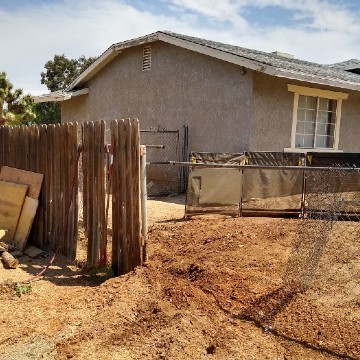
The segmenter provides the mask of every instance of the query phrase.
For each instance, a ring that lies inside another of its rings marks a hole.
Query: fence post
[[[147,195],[146,164],[146,146],[141,145],[140,150],[140,181],[141,203],[141,231],[143,239],[142,242],[142,254],[143,262],[147,262],[147,234],[148,230],[147,217]]]

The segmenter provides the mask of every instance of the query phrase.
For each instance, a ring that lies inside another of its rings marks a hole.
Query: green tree
[[[81,56],[77,59],[69,59],[63,54],[61,55],[55,55],[53,59],[47,62],[44,67],[45,71],[41,73],[41,84],[45,84],[49,90],[53,92],[63,90],[68,86],[84,71],[97,59],[95,57],[91,57],[87,58],[85,56]]]
[[[45,71],[41,73],[41,84],[46,85],[48,89],[52,92],[64,90],[88,67],[97,59],[94,57],[85,58],[85,56],[81,56],[77,59],[69,59],[63,54],[61,55],[55,55],[53,59],[49,61],[44,65]],[[43,103],[34,104],[34,110],[37,116],[37,123],[59,123],[61,120],[61,115],[60,104],[56,102],[47,102]]]
[[[23,95],[22,89],[14,89],[13,84],[8,80],[5,72],[0,72],[0,125],[6,124],[15,125],[20,124],[24,124],[35,119],[36,116],[33,110],[33,103],[32,99],[30,95]]]
[[[38,124],[53,124],[60,123],[61,117],[61,108],[59,103],[57,102],[45,102],[41,103],[35,103],[33,107],[34,113],[35,111],[36,117],[35,122]]]

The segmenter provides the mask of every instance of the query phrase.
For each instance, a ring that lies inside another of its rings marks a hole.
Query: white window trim
[[[342,100],[348,99],[349,94],[345,93],[332,91],[306,87],[290,84],[288,84],[288,91],[294,93],[293,116],[292,130],[291,137],[291,148],[284,149],[284,151],[297,151],[301,152],[310,150],[327,152],[339,152],[338,146],[339,144],[340,127],[342,104]],[[299,95],[318,97],[332,99],[337,100],[336,117],[335,127],[334,142],[334,148],[307,148],[309,149],[295,147],[296,128],[297,122],[297,113],[298,107]]]

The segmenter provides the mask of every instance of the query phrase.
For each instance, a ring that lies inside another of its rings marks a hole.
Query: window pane
[[[308,135],[296,134],[295,145],[298,148],[312,148],[313,146],[314,136],[312,135]]]
[[[304,127],[305,129],[304,134],[313,135],[315,131],[315,123],[313,122],[305,122],[304,125],[305,125]]]
[[[305,130],[305,122],[301,121],[299,122],[298,120],[296,127],[296,133],[300,134],[304,134]]]
[[[334,137],[332,136],[316,136],[316,147],[323,148],[333,148],[334,141]]]
[[[303,121],[314,122],[315,124],[316,116],[316,110],[298,109],[298,118],[297,116],[298,121]]]
[[[336,112],[336,107],[337,101],[332,99],[320,98],[319,99],[319,110],[324,110],[332,112]]]
[[[329,135],[334,136],[335,125],[329,124],[318,123],[317,126],[317,135]]]
[[[318,122],[325,123],[330,123],[335,124],[336,118],[336,113],[323,111],[319,111],[318,114]]]
[[[298,108],[303,109],[309,109],[316,110],[317,104],[317,98],[315,97],[299,95],[299,99]]]

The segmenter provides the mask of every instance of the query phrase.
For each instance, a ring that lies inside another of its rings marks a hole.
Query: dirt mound
[[[220,216],[208,216],[186,221],[181,220],[154,225],[149,234],[149,263],[122,277],[108,279],[103,275],[86,274],[64,262],[58,262],[49,272],[46,279],[33,284],[31,294],[20,296],[7,292],[3,294],[0,320],[4,331],[0,332],[0,358],[10,359],[197,359],[321,359],[360,358],[358,336],[360,332],[360,308],[358,288],[352,285],[359,274],[358,249],[353,239],[331,239],[324,253],[312,287],[305,293],[284,287],[283,280],[298,220],[262,218],[231,218]],[[341,234],[341,226],[354,226],[350,223],[340,224],[337,234]]]

